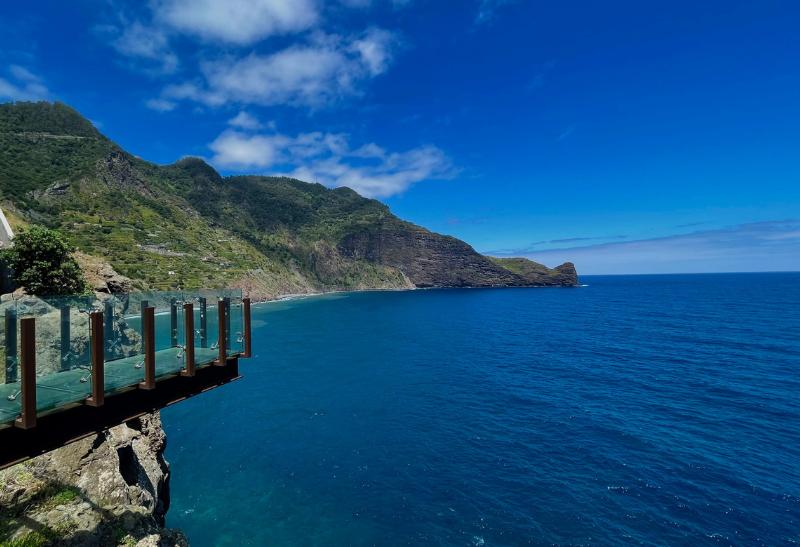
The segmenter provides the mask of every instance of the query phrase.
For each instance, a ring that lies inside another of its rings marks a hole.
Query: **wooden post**
[[[145,345],[144,335],[145,309],[150,306],[148,300],[142,300],[140,303],[140,325],[142,341],[141,353],[143,354],[146,352]]]
[[[30,429],[36,426],[36,355],[35,332],[35,318],[24,318],[20,320],[21,340],[21,358],[20,362],[21,374],[21,415],[14,424],[21,429]]]
[[[86,400],[86,404],[95,407],[101,407],[104,403],[104,362],[105,358],[104,345],[104,320],[103,313],[95,311],[90,314],[91,342],[91,349],[92,369],[91,373],[92,383],[92,389],[91,394]]]
[[[225,366],[227,363],[227,348],[226,344],[227,340],[226,325],[226,307],[223,299],[218,299],[218,340],[219,354],[218,359],[213,363],[218,366]]]
[[[199,297],[200,307],[200,345],[203,349],[208,347],[207,334],[207,301],[206,297]]]
[[[143,309],[143,324],[144,350],[144,381],[139,384],[140,389],[149,390],[155,389],[155,307],[148,307]]]
[[[251,302],[250,298],[243,298],[242,302],[243,304],[243,323],[244,351],[243,358],[249,358],[252,356],[251,349]]]
[[[171,343],[170,347],[177,347],[178,343],[178,325],[177,304],[176,300],[173,296],[170,300],[170,323]]]
[[[70,306],[62,306],[60,310],[60,341],[61,357],[60,370],[64,371],[70,369],[72,361],[71,348],[71,334],[70,311]]]
[[[15,309],[11,308],[7,308],[5,312],[5,332],[6,336],[5,341],[5,383],[12,383],[17,381],[17,353],[18,349],[17,340],[17,313]]]
[[[195,376],[195,364],[194,329],[194,311],[192,303],[184,303],[185,346],[184,351],[185,367],[181,374],[184,376],[191,377]]]

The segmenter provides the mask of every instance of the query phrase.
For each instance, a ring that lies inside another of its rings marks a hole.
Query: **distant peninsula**
[[[523,258],[501,259],[483,256],[463,241],[433,232],[394,216],[383,202],[364,198],[349,188],[333,189],[284,177],[250,176],[223,177],[200,158],[185,158],[171,165],[159,166],[134,156],[100,133],[90,121],[63,103],[21,102],[0,104],[0,204],[16,228],[38,223],[61,230],[81,252],[86,268],[113,278],[117,273],[131,282],[115,280],[112,286],[159,289],[240,286],[256,299],[270,299],[283,295],[345,290],[439,287],[497,287],[576,286],[579,280],[571,262],[552,269]]]

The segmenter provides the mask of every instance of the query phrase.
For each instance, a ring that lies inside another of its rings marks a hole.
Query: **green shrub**
[[[17,282],[30,294],[39,295],[61,295],[82,293],[86,291],[87,286],[79,266],[71,254],[73,249],[58,232],[43,227],[35,226],[27,230],[20,232],[14,239],[13,247],[5,252]]]

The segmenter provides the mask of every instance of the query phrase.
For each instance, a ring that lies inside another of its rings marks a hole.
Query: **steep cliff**
[[[87,119],[60,103],[17,103],[0,105],[0,202],[19,223],[39,223],[58,228],[85,254],[106,258],[114,269],[138,287],[164,288],[239,285],[249,288],[253,297],[273,297],[280,294],[372,288],[575,285],[577,280],[564,265],[555,271],[536,264],[544,275],[527,275],[484,257],[460,240],[431,232],[395,217],[383,203],[362,197],[348,188],[333,189],[288,178],[255,176],[223,177],[201,159],[186,158],[168,166],[155,165],[129,154],[97,131]]]
[[[179,531],[164,530],[164,520],[169,504],[169,467],[163,456],[166,442],[159,415],[155,414],[142,417],[0,472],[0,544],[33,546],[46,545],[82,546],[135,545],[142,547],[187,545],[186,539]]]
[[[517,271],[504,267],[503,261],[481,255],[466,243],[453,237],[443,236],[395,218],[390,218],[379,224],[345,235],[339,243],[339,248],[343,255],[355,259],[362,259],[400,269],[417,287],[511,287],[534,286],[574,286],[577,282],[577,276],[572,265],[568,263],[554,270],[525,259],[536,270],[537,276],[526,270]]]
[[[552,269],[525,258],[504,258],[488,257],[491,261],[500,266],[515,273],[526,280],[532,285],[536,285],[549,286],[553,285],[562,286],[575,286],[578,282],[578,277],[574,264],[568,262]]]

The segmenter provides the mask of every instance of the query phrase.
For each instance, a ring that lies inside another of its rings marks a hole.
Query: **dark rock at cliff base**
[[[166,442],[159,414],[143,416],[99,434],[79,441],[0,472],[0,544],[85,546],[134,545],[139,547],[172,546],[186,546],[188,542],[181,532],[163,528],[169,501],[169,467],[163,456]]]

